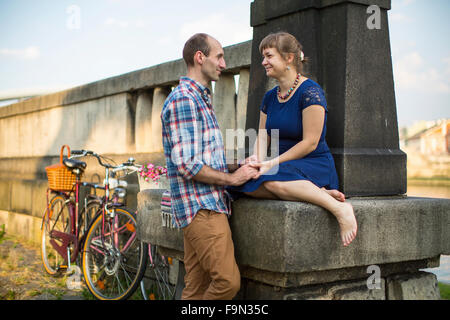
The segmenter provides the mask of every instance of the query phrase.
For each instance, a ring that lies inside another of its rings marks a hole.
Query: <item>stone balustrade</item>
[[[61,146],[67,144],[72,149],[88,149],[109,157],[118,163],[124,162],[130,157],[135,158],[137,163],[151,162],[160,165],[165,165],[162,146],[160,113],[166,98],[170,92],[178,83],[179,78],[186,73],[185,62],[180,59],[80,86],[56,93],[36,97],[0,108],[0,224],[6,224],[8,231],[22,235],[39,243],[40,221],[45,206],[47,182],[45,167],[58,162]],[[224,129],[245,128],[245,121],[248,96],[251,40],[224,48],[227,67],[220,79],[212,86],[215,110],[224,135]],[[87,158],[87,168],[83,180],[92,181],[94,175],[99,175],[103,180],[105,170],[97,164],[97,160]],[[137,177],[129,177],[130,186],[127,201],[129,206],[136,209]]]

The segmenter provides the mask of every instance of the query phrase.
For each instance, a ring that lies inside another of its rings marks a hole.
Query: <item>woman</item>
[[[338,179],[333,158],[325,141],[327,113],[327,105],[323,91],[317,83],[301,75],[303,65],[305,61],[301,45],[293,35],[283,32],[267,35],[262,41],[259,48],[263,58],[262,64],[266,71],[266,75],[277,80],[279,85],[265,93],[260,110],[259,132],[252,157],[246,158],[245,163],[251,163],[259,169],[259,176],[238,187],[228,187],[231,194],[237,191],[256,198],[277,199],[295,201],[304,201],[318,205],[328,210],[337,218],[341,231],[341,239],[344,246],[350,245],[357,233],[357,225],[352,206],[345,201],[345,196],[337,190],[338,186]],[[265,159],[267,147],[270,143],[272,129],[279,129],[279,156],[270,160]]]

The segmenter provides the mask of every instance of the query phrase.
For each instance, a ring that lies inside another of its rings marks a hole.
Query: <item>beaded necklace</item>
[[[302,74],[298,73],[293,85],[287,92],[284,96],[281,95],[281,91],[279,85],[277,91],[278,97],[282,100],[286,100],[294,90],[298,84],[300,79],[301,75]]]

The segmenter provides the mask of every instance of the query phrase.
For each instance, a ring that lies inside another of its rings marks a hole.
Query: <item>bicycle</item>
[[[96,211],[94,202],[84,207],[80,213],[78,204],[80,195],[81,177],[86,167],[86,163],[74,159],[70,157],[63,160],[63,164],[76,175],[76,180],[72,190],[68,191],[53,190],[48,188],[46,193],[47,201],[47,205],[43,215],[41,227],[41,256],[44,268],[47,273],[51,275],[59,275],[62,270],[71,270],[71,264],[76,262],[79,256],[79,249],[81,248],[83,239],[89,223],[89,219],[92,215],[92,211]],[[49,202],[49,194],[53,194],[52,198]]]
[[[102,157],[91,151],[77,150],[71,153],[83,156],[92,156],[96,157],[100,165],[105,168],[105,178],[104,182],[105,196],[101,198],[99,211],[93,219],[86,233],[86,237],[83,244],[82,257],[82,269],[87,288],[99,300],[119,300],[126,299],[133,294],[142,278],[146,268],[148,247],[146,243],[138,241],[136,237],[136,217],[134,212],[127,208],[114,197],[110,197],[111,181],[121,171],[127,174],[138,171],[139,167],[134,164],[134,159],[130,158],[127,162],[117,166],[102,162]]]

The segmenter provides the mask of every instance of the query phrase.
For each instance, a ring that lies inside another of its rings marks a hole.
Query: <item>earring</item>
[[[288,72],[290,70],[290,66],[287,66],[286,69]]]

